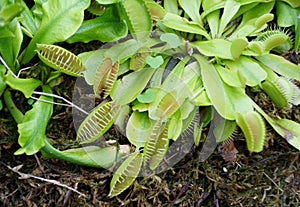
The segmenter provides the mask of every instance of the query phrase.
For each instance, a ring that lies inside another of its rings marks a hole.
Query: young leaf
[[[252,152],[259,152],[263,150],[264,143],[266,130],[265,128],[265,124],[262,118],[257,112],[253,111],[249,111],[248,113],[244,114],[237,113],[236,118],[237,123],[238,125],[242,130],[245,136],[247,144],[248,150]]]
[[[39,44],[37,44],[38,51],[38,55],[41,60],[47,65],[59,71],[69,75],[76,76],[80,76],[82,71],[85,69],[82,63],[77,56],[72,53],[69,51],[61,47],[53,45]]]
[[[21,148],[15,152],[15,155],[19,155],[25,153],[28,155],[32,155],[39,151],[45,145],[46,135],[45,135],[48,122],[52,114],[53,108],[53,104],[44,102],[44,101],[48,101],[52,102],[54,98],[50,97],[42,96],[40,98],[41,101],[38,101],[33,104],[33,108],[31,110],[27,111],[22,121],[18,126],[18,131],[20,135],[18,139],[18,142]],[[44,85],[43,90],[44,92],[51,93],[50,87]]]
[[[152,68],[156,69],[160,67],[164,62],[163,58],[161,57],[163,56],[158,56],[154,57],[150,56],[147,56],[146,59],[146,63]]]
[[[110,184],[110,189],[109,196],[113,197],[114,196],[118,195],[128,188],[128,187],[132,185],[138,175],[142,165],[143,155],[137,152],[130,156],[123,162],[122,163],[114,174]]]
[[[37,43],[48,44],[52,44],[57,42],[61,42],[65,40],[75,33],[80,26],[83,20],[84,14],[84,10],[89,6],[90,0],[70,0],[66,1],[56,0],[50,0],[42,4],[43,6],[42,22],[38,30],[37,30],[25,51],[22,61],[23,64],[27,63],[31,60],[34,55]]]
[[[123,16],[125,20],[127,23],[129,30],[131,34],[135,39],[139,41],[143,41],[148,37],[149,37],[152,30],[152,20],[149,12],[144,1],[142,0],[125,0],[121,2]]]
[[[112,125],[114,121],[119,110],[119,107],[115,105],[111,102],[106,102],[108,103],[101,104],[92,111],[85,119],[81,124],[78,130],[76,139],[81,143],[90,143],[101,137]]]

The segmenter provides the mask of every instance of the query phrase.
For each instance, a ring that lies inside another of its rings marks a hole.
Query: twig
[[[274,180],[269,177],[264,171],[263,174],[276,186],[283,194],[284,190],[279,187]]]
[[[53,94],[41,92],[34,91],[33,94],[40,95],[48,96],[63,100],[63,101],[67,103],[68,104],[62,104],[49,101],[43,100],[39,100],[41,101],[48,102],[54,104],[60,105],[73,107],[77,109],[87,115],[89,113],[87,112],[78,106],[74,104],[68,100],[60,96]],[[31,96],[32,99],[38,99],[36,98]]]
[[[13,168],[7,165],[1,161],[0,162],[1,164],[5,166],[10,170],[16,173],[21,176],[21,179],[25,179],[32,178],[46,182],[62,187],[72,191],[80,195],[80,196],[87,197],[86,195],[80,192],[73,188],[59,182],[59,181],[43,178],[29,174],[23,173],[18,170],[22,167],[20,166],[18,166]]]

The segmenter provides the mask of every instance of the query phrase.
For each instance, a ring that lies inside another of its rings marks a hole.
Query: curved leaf
[[[40,80],[32,78],[28,78],[24,79],[20,78],[14,78],[9,72],[8,74],[5,78],[5,81],[11,88],[22,92],[26,98],[29,98],[37,87],[42,85],[43,84]],[[25,86],[27,87],[24,87]]]
[[[262,118],[258,113],[254,111],[251,111],[246,114],[242,114],[238,113],[237,115],[237,119],[236,120],[238,125],[242,130],[245,136],[247,144],[248,150],[252,152],[259,152],[263,150],[264,142],[266,133],[265,124]]]
[[[22,60],[23,64],[27,63],[31,60],[34,55],[37,43],[52,44],[57,42],[61,42],[65,40],[77,31],[81,24],[83,20],[84,14],[84,10],[89,6],[90,0],[70,0],[66,1],[56,0],[49,0],[43,4],[43,13],[41,25],[34,35],[27,48],[26,48],[24,56]]]
[[[116,172],[115,172],[110,184],[110,191],[109,196],[113,197],[121,193],[125,190],[130,186],[132,185],[138,175],[142,165],[143,155],[137,152],[127,158],[119,167]]]
[[[81,143],[90,143],[101,137],[112,125],[114,121],[119,110],[119,107],[114,105],[112,102],[106,102],[108,103],[101,104],[92,111],[84,120],[81,124],[78,130],[76,139]]]
[[[39,58],[47,65],[59,71],[69,75],[76,76],[80,76],[82,71],[85,69],[82,63],[78,57],[69,51],[61,47],[55,45],[37,44]]]
[[[21,154],[26,153],[26,155],[32,155],[39,151],[45,145],[46,135],[45,135],[48,122],[52,114],[53,109],[53,105],[50,103],[43,102],[48,101],[52,102],[54,98],[50,97],[41,96],[40,99],[42,101],[38,101],[33,104],[33,108],[31,110],[27,111],[22,121],[18,126],[18,130],[19,134],[18,142],[21,148],[15,152],[16,156]],[[44,85],[43,90],[45,92],[51,93],[50,87]]]

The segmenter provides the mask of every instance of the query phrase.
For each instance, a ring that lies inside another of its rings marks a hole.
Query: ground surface
[[[272,130],[268,129],[266,146],[262,153],[249,153],[243,138],[238,132],[231,147],[235,146],[238,151],[234,164],[224,161],[233,159],[220,146],[209,159],[204,162],[199,162],[199,154],[200,148],[193,147],[192,151],[181,161],[170,170],[148,178],[138,178],[134,185],[119,196],[114,198],[108,198],[110,180],[112,176],[111,171],[74,165],[55,159],[45,159],[39,153],[35,156],[12,155],[18,148],[16,141],[18,136],[16,126],[7,111],[1,112],[0,127],[0,206],[116,206],[217,206],[273,206],[300,207],[300,152],[293,148],[282,138],[276,135]],[[55,106],[54,115],[51,120],[47,134],[53,144],[61,149],[70,147],[75,137],[75,132],[72,123],[72,117],[70,108]],[[252,95],[254,99],[271,114],[275,116],[290,118],[300,123],[300,114],[299,107],[279,111],[273,106],[265,95],[261,93]],[[70,87],[74,82],[66,77],[65,81],[56,89],[55,93],[70,99],[71,95]],[[44,178],[66,185],[62,187],[47,181],[43,181],[13,172],[12,168],[21,165],[19,172]],[[26,110],[25,100],[20,96],[18,101],[22,110]],[[69,190],[66,186],[76,189],[85,196]]]

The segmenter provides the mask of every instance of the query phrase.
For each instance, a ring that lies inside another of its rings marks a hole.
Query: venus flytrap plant
[[[197,146],[202,142],[202,129],[210,125],[213,129],[209,136],[212,142],[206,156],[214,150],[215,143],[224,142],[232,135],[238,126],[244,134],[248,149],[252,152],[259,152],[263,150],[266,134],[265,120],[269,123],[277,133],[287,140],[291,145],[300,150],[300,125],[292,120],[271,118],[246,94],[246,88],[258,87],[265,91],[279,108],[300,104],[300,90],[291,80],[300,81],[300,68],[275,54],[293,48],[293,40],[288,32],[284,29],[271,28],[268,24],[274,20],[273,10],[276,5],[278,21],[282,21],[282,13],[289,11],[297,32],[295,12],[299,10],[297,1],[290,0],[282,1],[245,0],[209,1],[165,0],[163,7],[151,0],[95,0],[102,9],[95,19],[83,21],[83,12],[89,5],[89,1],[79,2],[75,0],[67,3],[56,0],[50,0],[34,8],[48,17],[34,16],[27,7],[21,22],[26,32],[32,39],[22,59],[24,63],[30,61],[36,51],[40,59],[48,66],[63,73],[77,77],[82,76],[91,87],[95,96],[102,98],[102,102],[87,115],[79,127],[77,133],[77,141],[85,146],[81,148],[60,151],[52,147],[45,135],[45,128],[52,111],[52,104],[38,101],[33,105],[33,109],[26,113],[19,127],[21,149],[16,153],[32,154],[40,150],[47,156],[57,158],[84,165],[109,168],[116,161],[122,161],[115,172],[111,182],[110,196],[116,196],[132,185],[137,176],[153,174],[167,168],[163,158],[173,158],[171,147],[177,140],[192,138]],[[77,56],[63,48],[52,44],[60,41],[75,42],[88,42],[92,40],[100,40],[104,42],[119,41],[99,50],[82,53]],[[10,87],[23,92],[26,97],[30,97],[38,86],[42,86],[45,92],[51,93],[45,83],[38,80],[15,78],[7,74],[4,80]],[[103,135],[115,124],[128,139],[130,145],[98,147],[96,142],[104,140]],[[40,135],[35,143],[28,137],[36,128],[28,132],[30,122],[40,122],[44,125],[36,134]],[[44,33],[45,28],[52,26],[51,32],[57,32],[61,25],[67,25],[69,29],[55,37]],[[32,115],[39,109],[45,110],[46,117]],[[25,90],[19,85],[23,83],[31,86]],[[127,34],[127,29],[133,37],[120,39]],[[76,21],[72,18],[75,13],[81,14]],[[59,12],[52,14],[58,3]],[[157,27],[156,31],[152,31],[153,21]],[[42,95],[41,100],[53,98]],[[103,33],[92,34],[103,28]],[[39,22],[33,26],[29,22]],[[294,42],[299,42],[297,34]],[[106,22],[112,22],[110,27]],[[288,25],[278,25],[284,28]],[[65,11],[73,5],[71,10]],[[56,17],[57,23],[52,18]]]

